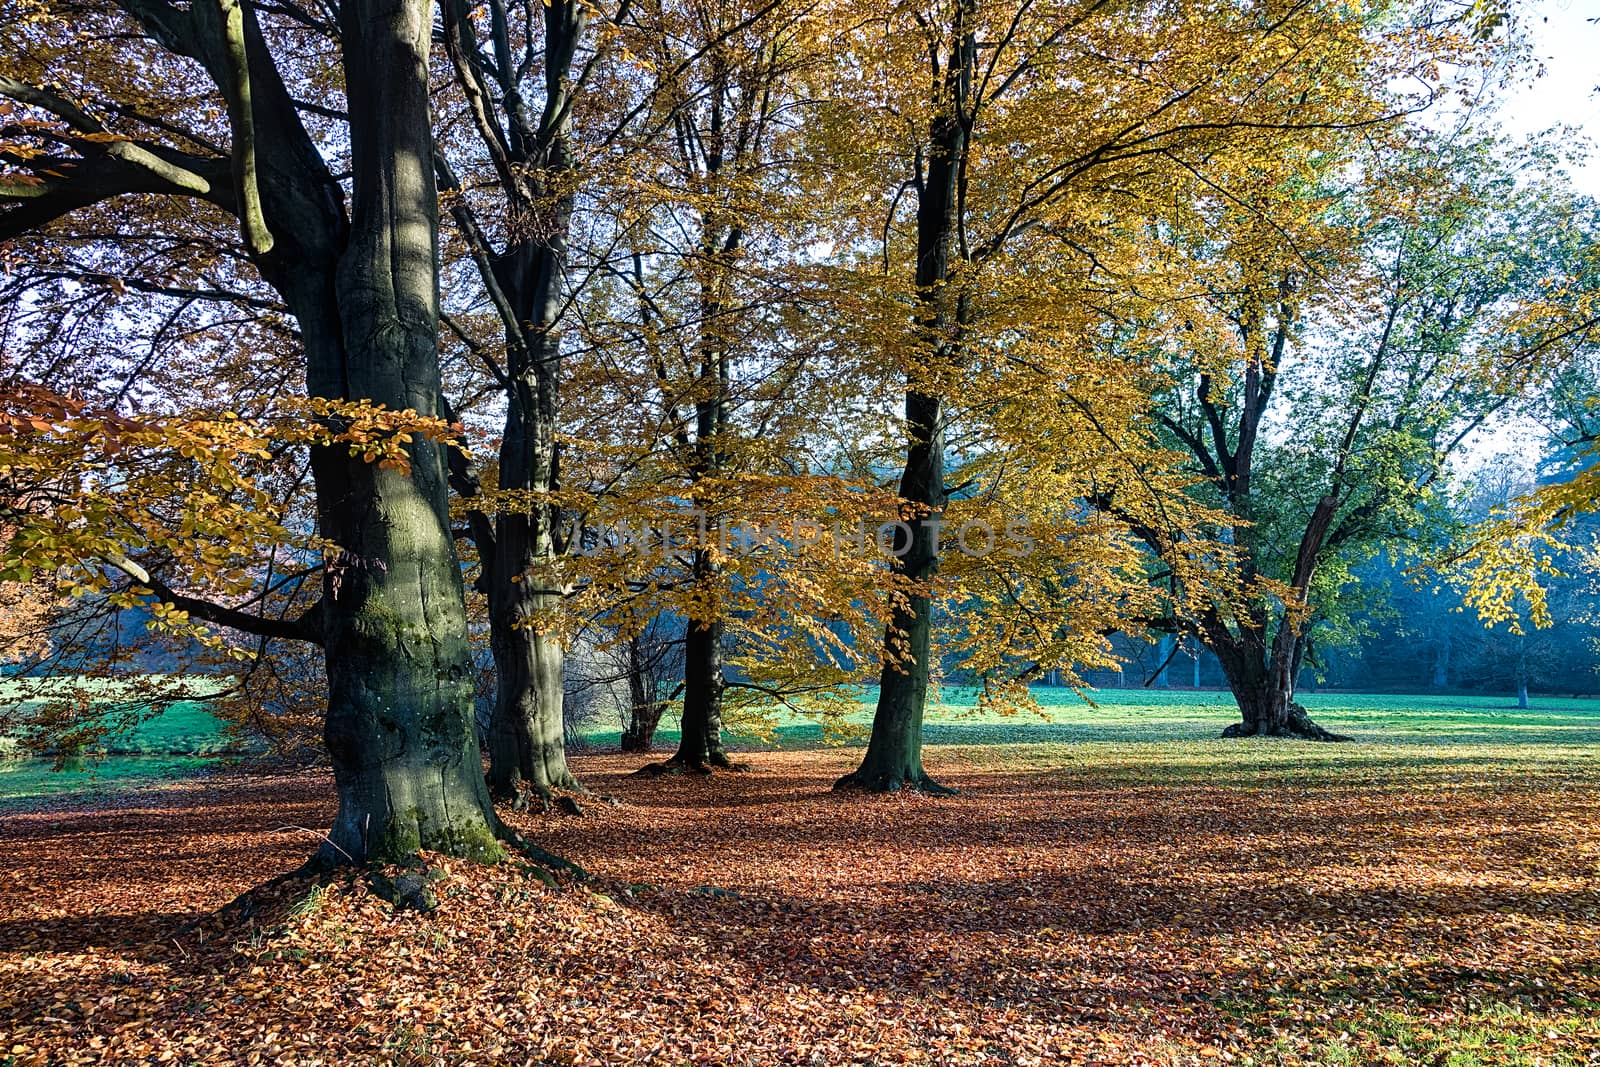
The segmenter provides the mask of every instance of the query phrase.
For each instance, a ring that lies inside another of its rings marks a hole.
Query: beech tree
[[[457,324],[453,327],[491,377],[504,412],[493,493],[486,496],[470,458],[459,449],[451,456],[454,487],[469,503],[469,529],[476,546],[488,608],[489,640],[496,671],[495,698],[488,731],[489,783],[497,798],[516,798],[524,786],[548,800],[553,790],[581,788],[566,763],[563,724],[563,649],[549,618],[562,594],[547,568],[559,550],[555,499],[563,311],[566,303],[572,219],[581,186],[573,138],[575,119],[599,63],[590,34],[591,9],[580,2],[498,2],[477,13],[461,0],[442,0],[442,33],[458,89],[464,126],[475,133],[464,174],[494,195],[470,195],[450,158],[458,138],[442,138],[435,162],[459,239],[500,329],[499,345],[476,340]]]
[[[616,423],[574,436],[588,400],[563,405],[564,338],[575,332],[573,347],[658,383],[661,365],[635,366],[610,349],[637,343],[638,331],[700,329],[702,368],[694,397],[674,391],[668,406],[693,406],[693,425],[675,425],[672,433],[690,441],[703,473],[714,473],[713,440],[728,422],[707,387],[729,358],[712,354],[727,313],[727,277],[760,208],[752,200],[751,166],[768,148],[783,70],[797,59],[792,39],[799,13],[771,0],[751,5],[621,4],[605,15],[582,5],[503,4],[475,13],[459,2],[444,4],[445,31],[463,127],[477,136],[443,135],[439,162],[460,248],[474,268],[480,300],[500,325],[501,340],[487,343],[467,315],[445,319],[492,381],[491,395],[506,410],[492,488],[485,490],[465,454],[456,454],[455,487],[463,497],[489,603],[489,630],[499,678],[489,746],[492,789],[509,797],[523,783],[546,797],[552,789],[581,787],[568,771],[561,745],[561,642],[589,607],[563,606],[576,579],[561,558],[562,439],[568,468],[593,469],[581,454],[618,435]],[[706,739],[693,764],[721,763],[722,624],[711,619],[687,637],[685,707],[695,725],[684,736]],[[647,317],[674,303],[666,293],[644,294],[639,276],[659,259],[683,266],[701,288],[692,325],[638,322],[631,337],[608,329],[603,281],[629,278],[627,307]],[[700,234],[680,248],[658,224],[671,211]],[[603,379],[579,372],[576,389],[609,387]],[[696,564],[704,579],[715,566],[703,550]]]
[[[1387,30],[1349,11],[1274,1],[1206,11],[1086,2],[1022,2],[995,6],[954,0],[929,6],[874,9],[842,45],[881,90],[867,100],[839,92],[830,149],[882,183],[867,200],[883,239],[885,273],[903,269],[915,310],[893,356],[905,375],[904,529],[896,549],[895,571],[918,589],[889,619],[873,734],[861,767],[838,785],[872,790],[941,789],[921,767],[920,740],[932,666],[934,594],[940,563],[934,540],[950,496],[945,463],[952,401],[990,382],[972,376],[974,353],[1003,342],[978,330],[990,277],[1024,278],[1006,265],[1027,262],[1044,280],[1116,260],[1117,219],[1154,213],[1164,183],[1231,166],[1265,144],[1382,122],[1395,111],[1385,86],[1402,71],[1426,69],[1435,43],[1420,25]],[[1054,263],[1025,253],[1045,244],[1056,252]]]
[[[769,1],[748,5],[638,4],[617,25],[617,45],[638,62],[627,84],[640,103],[606,136],[616,168],[596,174],[579,203],[581,246],[567,319],[572,327],[564,424],[561,498],[584,544],[552,568],[554,582],[568,589],[567,625],[595,616],[620,644],[666,619],[683,628],[680,697],[685,723],[679,752],[658,770],[729,768],[722,732],[724,708],[757,719],[776,701],[827,715],[843,706],[842,685],[864,681],[854,645],[838,635],[869,615],[885,596],[872,552],[833,553],[827,532],[888,508],[886,496],[848,462],[836,462],[863,392],[856,360],[829,327],[835,271],[804,251],[831,205],[796,192],[823,168],[806,159],[797,138],[813,105],[800,90],[796,73],[823,60],[806,7]],[[803,545],[792,544],[796,522],[820,534]]]
[[[24,113],[5,150],[0,240],[48,245],[100,204],[127,208],[94,214],[114,227],[137,225],[146,209],[212,212],[235,221],[243,259],[282,302],[296,322],[309,398],[439,416],[437,214],[428,72],[433,24],[431,4],[417,0],[380,4],[351,0],[338,7],[339,47],[331,79],[299,53],[303,27],[292,4],[267,13],[236,0],[177,7],[162,0],[128,0],[126,4],[20,5],[7,9],[3,95]],[[460,576],[447,507],[445,447],[435,436],[412,436],[404,445],[405,464],[371,463],[357,450],[320,443],[311,447],[319,533],[332,555],[315,608],[292,620],[268,620],[187,594],[182,609],[229,627],[312,642],[323,648],[327,679],[326,740],[338,788],[339,810],[319,856],[332,863],[400,858],[423,848],[486,859],[498,855],[504,830],[490,807],[471,723],[472,674]],[[344,90],[344,145],[308,117],[340,112],[317,102]],[[172,601],[155,577],[132,570],[136,586]],[[349,194],[329,161],[347,147]],[[332,407],[319,417],[336,431],[343,417]]]
[[[821,427],[817,353],[800,350],[809,338],[794,339],[795,308],[813,289],[792,262],[817,210],[808,198],[793,195],[802,169],[790,154],[808,105],[796,96],[796,73],[821,59],[802,5],[766,2],[749,5],[654,5],[647,63],[655,75],[653,99],[666,147],[647,175],[653,193],[637,206],[626,300],[636,313],[627,330],[640,340],[650,365],[638,369],[653,385],[662,428],[658,472],[708,534],[684,546],[686,571],[676,583],[675,600],[685,619],[680,747],[661,769],[704,771],[734,768],[722,741],[730,623],[741,580],[716,535],[731,523],[754,523],[767,508],[750,504],[805,468],[792,458],[783,472],[776,440]]]

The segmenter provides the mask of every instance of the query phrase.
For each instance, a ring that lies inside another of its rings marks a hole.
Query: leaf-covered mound
[[[1066,746],[1016,750],[931,751],[932,764],[963,791],[960,797],[837,798],[827,787],[853,760],[848,751],[767,754],[750,774],[698,779],[625,777],[643,757],[580,759],[585,780],[624,802],[585,805],[583,817],[518,816],[524,832],[596,873],[590,882],[553,889],[521,862],[484,868],[434,859],[435,912],[400,911],[373,895],[368,874],[269,881],[300,863],[329,817],[326,783],[312,776],[189,782],[104,810],[9,816],[0,864],[0,1063],[510,1063],[945,1064],[1287,1062],[1579,1063],[1600,1038],[1600,803],[1593,760],[1297,762],[1280,747],[1231,748],[1215,766],[1084,766]]]

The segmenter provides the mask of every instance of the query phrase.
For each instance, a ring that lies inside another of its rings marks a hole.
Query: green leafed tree
[[[1209,236],[1197,245],[1196,275],[1210,291],[1204,309],[1174,323],[1172,385],[1161,398],[1160,433],[1192,464],[1196,498],[1227,516],[1211,534],[1232,549],[1202,571],[1210,592],[1177,612],[1180,625],[1216,653],[1241,714],[1226,736],[1293,736],[1335,740],[1295,702],[1297,684],[1318,628],[1339,628],[1351,603],[1352,568],[1386,545],[1411,540],[1437,502],[1453,455],[1517,394],[1492,372],[1514,352],[1552,343],[1566,321],[1539,311],[1542,289],[1558,274],[1574,217],[1555,180],[1529,181],[1540,162],[1493,140],[1419,133],[1347,156],[1306,160],[1311,168],[1286,186],[1277,176],[1255,196],[1237,185],[1215,204]],[[1249,235],[1269,225],[1281,239],[1257,244]],[[1151,545],[1174,543],[1146,529]]]

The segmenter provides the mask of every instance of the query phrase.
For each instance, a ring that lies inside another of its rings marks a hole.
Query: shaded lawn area
[[[1600,737],[1558,730],[1562,744],[1419,743],[1334,747],[1295,742],[1092,742],[931,748],[929,770],[964,790],[961,798],[834,798],[827,788],[860,754],[835,748],[754,755],[752,772],[704,779],[626,777],[645,757],[589,756],[575,762],[587,782],[623,803],[587,805],[584,817],[514,816],[535,840],[578,861],[597,876],[588,885],[552,891],[517,867],[452,867],[437,914],[397,913],[354,883],[287,882],[257,896],[253,917],[215,914],[233,895],[297,865],[331,815],[330,784],[318,776],[197,780],[132,794],[112,808],[4,815],[0,828],[0,1063],[69,1062],[859,1064],[1208,1063],[1584,1064],[1600,1041]]]
[[[105,738],[61,772],[50,758],[21,758],[17,742],[0,735],[0,813],[34,807],[53,796],[74,804],[99,802],[137,788],[207,770],[223,760],[248,756],[260,746],[234,734],[199,701],[178,701]],[[930,744],[982,745],[1054,742],[1209,741],[1238,715],[1230,696],[1213,691],[1105,690],[1094,692],[1092,705],[1068,689],[1035,689],[1043,714],[998,715],[975,708],[975,692],[951,687],[942,691],[940,704],[930,709],[925,735]],[[1365,743],[1419,742],[1427,745],[1600,742],[1600,700],[1536,697],[1532,709],[1517,711],[1513,700],[1501,697],[1316,694],[1305,698],[1314,713],[1328,725]],[[824,740],[819,723],[778,708],[760,722],[732,716],[727,737],[732,748],[749,751],[814,748]],[[585,745],[598,750],[616,750],[621,733],[598,714],[584,729]],[[872,718],[875,691],[868,689],[847,724],[863,743]],[[656,734],[660,746],[676,746],[678,731],[666,728]],[[15,695],[15,683],[0,679],[0,708]],[[1162,749],[1138,750],[1138,761],[1169,759]]]

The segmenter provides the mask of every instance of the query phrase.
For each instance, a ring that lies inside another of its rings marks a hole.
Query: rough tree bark
[[[0,239],[38,228],[80,207],[132,193],[201,198],[237,217],[246,254],[298,320],[305,349],[307,390],[312,397],[364,401],[431,414],[439,410],[436,196],[432,174],[427,66],[432,23],[429,0],[345,0],[338,13],[348,103],[353,200],[347,217],[342,189],[306,130],[251,5],[225,0],[199,0],[182,8],[162,0],[120,0],[154,43],[199,65],[227,107],[232,145],[227,155],[198,154],[126,138],[104,139],[105,128],[50,93],[30,90],[73,131],[64,139],[82,158],[55,169],[40,194],[0,215]],[[318,448],[312,457],[321,534],[339,550],[325,569],[322,601],[290,634],[324,646],[328,681],[327,739],[340,806],[320,857],[331,864],[403,859],[422,848],[477,858],[497,856],[503,830],[489,805],[471,721],[471,677],[460,572],[448,523],[442,448],[429,440],[411,444],[409,472],[378,468],[338,448]],[[252,631],[248,616],[217,609],[228,625]],[[28,89],[7,81],[8,95]]]
[[[1252,630],[1237,637],[1230,634],[1213,634],[1208,640],[1222,667],[1225,678],[1240,710],[1241,720],[1223,730],[1224,738],[1261,737],[1297,737],[1310,740],[1341,741],[1349,738],[1328,731],[1314,722],[1304,707],[1295,701],[1295,680],[1299,670],[1299,656],[1279,657],[1273,655]]]

